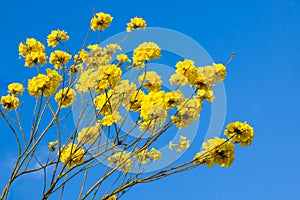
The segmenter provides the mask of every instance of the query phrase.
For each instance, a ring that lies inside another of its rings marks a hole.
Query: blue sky
[[[300,174],[299,169],[300,161],[298,143],[300,139],[299,116],[300,108],[299,104],[300,92],[299,76],[300,72],[299,64],[300,50],[300,2],[295,0],[267,0],[239,1],[235,0],[223,1],[164,1],[154,0],[145,2],[136,0],[127,1],[105,0],[94,1],[90,0],[59,1],[53,0],[48,2],[33,0],[21,1],[14,0],[2,2],[0,9],[1,37],[0,60],[1,58],[0,89],[2,95],[7,83],[13,81],[21,81],[25,78],[31,76],[30,69],[22,67],[23,61],[18,59],[17,47],[19,42],[31,36],[43,40],[52,29],[58,28],[67,30],[71,37],[72,42],[67,43],[69,48],[80,48],[81,42],[87,32],[90,19],[94,10],[110,13],[115,18],[112,25],[103,35],[104,39],[123,30],[130,17],[141,16],[146,19],[149,26],[168,28],[184,33],[197,41],[203,46],[216,62],[226,62],[233,50],[238,54],[228,69],[228,76],[225,82],[227,101],[227,109],[226,122],[238,120],[247,120],[255,129],[256,133],[254,143],[248,148],[236,148],[236,159],[233,165],[227,169],[216,167],[209,169],[202,167],[182,174],[178,174],[156,182],[137,186],[129,191],[122,199],[129,200],[142,198],[146,200],[159,199],[223,200],[282,199],[299,199]],[[1,167],[0,165],[1,187],[7,177],[8,163],[15,149],[3,123],[0,123],[2,138],[0,142]],[[33,191],[37,181],[32,181],[32,185],[20,182],[13,191],[12,199],[36,199],[36,197],[27,195],[26,191]],[[192,152],[186,152],[192,156]]]

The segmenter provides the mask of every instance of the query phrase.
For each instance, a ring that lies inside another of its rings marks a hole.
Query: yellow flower
[[[179,105],[178,106],[178,113],[171,117],[172,122],[176,125],[177,128],[187,128],[190,124],[194,123],[194,121],[198,120],[200,116],[200,112],[202,109],[201,105],[201,101],[200,101],[196,99],[186,99]]]
[[[158,91],[161,87],[162,83],[161,78],[155,71],[149,71],[145,73],[144,73],[138,77],[138,81],[140,85],[141,83],[143,87],[148,89],[150,91],[148,92],[154,91]]]
[[[9,93],[10,93],[15,96],[19,95],[20,94],[21,96],[24,90],[24,88],[22,84],[18,83],[12,83],[8,85],[8,89]]]
[[[100,48],[98,44],[94,44],[92,45],[88,45],[87,48],[91,51],[93,51],[99,48]]]
[[[115,65],[108,65],[103,68],[104,69],[102,73],[100,73],[100,77],[98,77],[98,83],[95,89],[97,93],[98,92],[102,92],[106,89],[108,88],[112,88],[113,89],[116,85],[120,79],[122,75],[122,70]]]
[[[204,150],[200,152],[195,155],[194,160],[195,164],[202,164],[206,165],[210,167],[214,164],[216,164],[223,167],[228,167],[233,163],[234,159],[234,144],[233,144],[225,139],[216,137],[212,139],[210,139],[202,144],[202,146]]]
[[[55,101],[60,105],[61,105],[62,108],[65,108],[71,106],[75,100],[76,94],[76,92],[71,88],[64,88],[59,91],[58,92],[55,96]]]
[[[247,146],[251,144],[253,140],[254,136],[254,130],[247,122],[243,122],[237,121],[231,123],[226,126],[226,131],[225,129],[224,133],[228,138],[236,143],[240,143],[242,147],[243,146]]]
[[[102,124],[100,125],[107,126],[111,126],[113,124],[118,122],[118,123],[122,121],[122,119],[123,119],[119,113],[119,112],[116,111],[111,114],[108,114],[104,116],[102,120],[100,120],[98,121]]]
[[[73,144],[69,144],[67,148],[65,147],[61,148],[60,153],[60,161],[65,164],[69,168],[83,163],[85,159],[85,153],[83,149],[79,148],[77,144],[71,143]]]
[[[48,145],[49,151],[53,152],[53,150],[54,152],[58,143],[58,140],[55,141],[51,142],[50,141]]]
[[[98,138],[100,134],[99,131],[100,131],[98,126],[89,126],[91,127],[86,127],[81,130],[78,134],[78,138],[77,139],[79,143],[85,144],[90,143],[94,143]]]
[[[131,95],[129,103],[127,107],[126,108],[130,110],[134,110],[132,111],[136,112],[140,110],[142,101],[145,95],[145,93],[143,91],[139,90],[136,91],[131,94]]]
[[[181,152],[185,149],[188,149],[190,146],[190,140],[187,140],[187,138],[183,136],[180,136],[179,143],[180,144],[175,144],[172,142],[169,143],[169,149],[172,150],[173,150],[173,147],[176,146],[177,146],[177,152]]]
[[[39,64],[42,65],[46,64],[47,57],[45,53],[41,52],[32,52],[28,54],[25,57],[25,66],[30,67],[30,68],[34,66],[35,65]]]
[[[117,199],[116,195],[113,195],[109,196],[107,200],[117,200]]]
[[[133,57],[133,67],[135,68],[140,67],[138,66],[144,67],[144,63],[145,61],[147,62],[153,59],[157,59],[161,57],[161,50],[159,46],[153,42],[145,42],[141,44],[135,49],[134,48]]]
[[[139,152],[138,152],[136,156],[133,157],[141,163],[144,164],[148,163],[147,162],[149,157],[148,154],[149,153],[147,149],[143,150]],[[138,151],[138,149],[135,150]]]
[[[69,37],[65,31],[63,29],[62,31],[58,29],[59,30],[54,30],[47,36],[47,40],[48,46],[50,46],[54,48],[55,47],[56,47],[60,40],[61,41],[66,41],[70,38]]]
[[[118,56],[117,54],[117,59],[120,63],[127,62],[131,62],[131,61],[126,54],[119,54]]]
[[[127,23],[127,27],[126,30],[127,32],[131,32],[133,30],[142,28],[145,29],[146,27],[146,21],[144,19],[137,17],[134,18],[133,17],[129,23]]]
[[[180,74],[186,77],[187,78],[189,83],[192,84],[193,84],[198,75],[197,70],[197,69],[194,64],[194,61],[186,59],[183,60],[185,61],[180,61],[176,63],[176,73]]]
[[[176,73],[172,75],[169,80],[171,85],[175,85],[175,84],[179,86],[184,86],[188,84],[188,78],[185,76],[179,73]]]
[[[112,21],[113,17],[111,17],[111,15],[101,12],[100,13],[96,13],[96,14],[91,20],[90,28],[95,31],[97,30],[101,30],[102,31],[109,26]]]
[[[83,49],[82,50],[78,52],[79,53],[75,55],[74,58],[74,62],[77,64],[84,62],[87,58],[89,54],[88,52]]]
[[[50,54],[50,64],[54,64],[54,68],[56,69],[64,67],[63,66],[63,64],[67,64],[72,57],[73,56],[68,53],[63,51],[57,50],[56,50]]]
[[[28,85],[27,89],[30,95],[36,97],[42,94],[45,96],[52,95],[54,94],[59,86],[60,82],[62,79],[62,78],[58,73],[58,72],[49,68],[47,70],[46,68],[47,75],[41,74],[39,74],[31,79],[28,80]]]
[[[133,163],[131,159],[131,153],[127,153],[124,151],[122,152],[118,152],[108,157],[109,165],[115,165],[121,170],[125,173],[131,170]]]
[[[33,53],[41,53],[45,51],[45,46],[40,42],[33,38],[27,38],[25,44],[22,43],[22,41],[19,45],[19,55],[23,57],[24,57],[28,54]]]
[[[162,155],[160,151],[154,148],[152,148],[149,153],[149,159],[153,161],[156,161],[161,159]]]
[[[19,105],[19,99],[17,97],[9,95],[5,95],[7,96],[3,96],[2,95],[0,104],[2,104],[2,107],[7,110],[10,111],[12,110],[10,109],[16,109]]]

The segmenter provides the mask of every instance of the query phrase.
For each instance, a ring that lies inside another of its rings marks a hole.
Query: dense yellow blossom
[[[47,57],[45,53],[41,52],[33,52],[31,53],[26,55],[25,58],[25,66],[29,67],[33,67],[33,66],[38,64],[42,65],[46,64]]]
[[[216,164],[223,167],[228,167],[233,163],[234,159],[234,144],[233,144],[225,139],[216,137],[212,139],[210,139],[202,144],[203,151],[200,152],[195,155],[194,160],[195,164],[202,164],[206,165],[210,167],[214,164]]]
[[[33,66],[38,64],[43,65],[46,63],[47,57],[45,53],[45,46],[40,42],[33,38],[27,38],[25,44],[22,43],[22,41],[19,45],[19,55],[25,58],[25,66],[29,67],[33,67]]]
[[[78,52],[79,53],[75,55],[74,58],[74,62],[77,64],[83,63],[87,58],[89,54],[88,52],[83,49],[82,50]]]
[[[54,47],[53,48],[57,46],[57,44],[61,41],[66,41],[70,38],[69,37],[65,31],[63,29],[62,31],[58,29],[59,30],[53,30],[47,37],[47,42],[48,46]]]
[[[22,41],[19,45],[19,55],[23,57],[25,57],[27,54],[34,53],[44,52],[45,50],[45,46],[40,42],[33,38],[27,38],[25,44],[22,43]]]
[[[148,89],[148,91],[157,91],[161,88],[162,82],[161,77],[154,71],[149,71],[139,76],[138,79],[139,85],[140,83],[143,87]]]
[[[149,94],[145,95],[141,103],[141,107],[140,116],[142,120],[140,124],[140,129],[145,131],[149,130],[153,134],[159,127],[163,125],[168,116],[168,114],[165,99],[165,92],[163,91],[159,91],[157,92],[149,92]]]
[[[165,96],[164,98],[165,104],[167,109],[172,109],[176,106],[180,105],[184,100],[185,98],[181,91],[179,90],[173,90],[175,91],[167,92],[166,91]]]
[[[36,97],[42,94],[45,96],[52,95],[54,94],[59,86],[60,82],[62,79],[62,78],[58,73],[56,70],[51,70],[49,67],[47,70],[46,68],[47,75],[43,74],[39,74],[31,79],[28,80],[28,85],[27,89],[30,95]]]
[[[75,100],[76,96],[76,92],[71,88],[64,88],[60,90],[59,90],[57,94],[55,96],[55,101],[60,105],[61,105],[62,108],[65,108],[71,106]]]
[[[116,111],[111,114],[106,114],[101,121],[100,119],[99,122],[99,123],[104,126],[111,126],[113,124],[122,122],[122,118],[123,119],[121,115],[120,116],[119,112]]]
[[[107,200],[117,200],[117,199],[116,195],[112,195],[108,197]]]
[[[9,111],[11,111],[11,109],[16,109],[19,105],[19,99],[17,97],[10,95],[5,95],[7,96],[3,96],[2,95],[1,100],[0,104],[1,103],[3,108]]]
[[[136,160],[138,160],[141,164],[145,164],[149,161],[156,161],[161,159],[161,155],[162,156],[160,151],[154,148],[153,148],[149,151],[146,149],[139,152],[138,151],[138,149],[136,150],[138,153],[134,156]]]
[[[127,109],[131,110],[135,112],[139,111],[140,110],[142,101],[145,95],[144,91],[138,90],[136,91],[131,94],[130,101],[127,107]]]
[[[122,152],[118,152],[114,154],[113,155],[108,157],[109,164],[110,166],[115,165],[122,171],[125,173],[131,170],[133,163],[131,159],[131,153],[127,153],[124,151]]]
[[[90,90],[94,90],[97,92],[95,93],[103,92],[108,88],[112,89],[116,86],[122,75],[122,70],[115,65],[113,64],[111,65],[99,66],[99,68],[97,69],[88,69],[83,72],[80,76],[76,85],[76,89],[80,92],[89,92]]]
[[[184,86],[188,84],[188,78],[185,76],[179,73],[176,73],[172,75],[171,76],[169,80],[171,85],[175,85],[175,84],[179,86]]]
[[[133,66],[131,66],[135,68],[140,67],[144,67],[144,63],[145,61],[147,62],[153,59],[157,59],[161,57],[161,50],[159,46],[153,42],[145,42],[141,44],[135,49],[134,48],[133,57]]]
[[[18,83],[12,83],[8,85],[8,92],[13,95],[16,96],[20,94],[21,96],[24,90],[24,88],[22,84]]]
[[[112,56],[117,50],[121,50],[121,47],[117,44],[109,44],[104,47],[104,48],[98,46],[100,45],[96,44],[94,45],[89,45],[88,47],[90,50],[91,51],[87,58],[84,61],[87,67],[97,69],[100,67],[110,65],[113,57]]]
[[[194,64],[194,61],[186,59],[184,61],[180,61],[176,63],[176,73],[180,74],[184,76],[188,79],[188,82],[192,84],[197,77],[198,76],[197,69]]]
[[[86,127],[81,130],[78,134],[77,141],[78,139],[78,142],[83,144],[94,143],[98,138],[100,134],[100,130],[98,126],[89,126],[91,127]]]
[[[215,63],[211,66],[207,66],[203,68],[199,68],[199,72],[203,74],[203,77],[205,81],[205,84],[211,87],[212,86],[216,85],[214,84],[223,81],[226,75],[226,67],[222,64],[215,64]]]
[[[116,85],[120,79],[122,75],[122,70],[115,65],[113,64],[105,67],[104,71],[100,74],[99,81],[95,89],[97,93],[98,92],[102,92],[106,89],[109,88],[113,89]]]
[[[61,68],[63,68],[63,65],[67,64],[72,57],[73,56],[68,53],[60,50],[56,50],[50,54],[50,58],[49,62],[50,64],[54,64],[54,68],[56,69]]]
[[[238,121],[230,123],[226,126],[226,130],[224,131],[224,135],[225,135],[229,138],[236,143],[240,143],[242,147],[243,146],[247,146],[251,144],[253,140],[254,136],[254,130],[247,122],[243,122]]]
[[[162,156],[161,152],[158,150],[154,148],[152,148],[149,153],[149,155],[148,155],[150,160],[155,161],[160,160]]]
[[[172,148],[176,146],[177,148],[177,152],[181,152],[185,149],[189,148],[190,146],[190,140],[189,140],[185,137],[184,136],[180,136],[179,142],[180,143],[176,144],[172,142],[173,141],[169,142],[169,149],[172,150],[174,149]]]
[[[67,146],[69,147],[65,147],[61,148],[60,153],[60,161],[65,164],[69,168],[83,163],[85,159],[85,154],[84,150],[80,148],[77,144],[72,143],[71,145],[71,143]]]
[[[49,142],[48,147],[49,151],[53,152],[53,150],[54,152],[58,143],[58,140],[55,141],[51,142]]]
[[[94,17],[91,19],[90,28],[95,31],[97,30],[101,30],[102,31],[109,26],[110,26],[111,21],[112,23],[113,17],[111,15],[101,12],[97,13],[96,13]]]
[[[131,61],[126,54],[121,54],[117,55],[117,60],[121,63],[127,62],[131,62]]]
[[[127,23],[127,27],[126,30],[127,32],[131,32],[133,30],[142,28],[145,29],[146,27],[146,21],[144,19],[137,17],[134,18],[133,17],[129,23]]]
[[[200,115],[200,111],[202,110],[201,103],[198,99],[185,99],[178,107],[178,112],[174,115],[171,118],[171,119],[178,129],[179,128],[186,128],[195,121],[199,119]]]

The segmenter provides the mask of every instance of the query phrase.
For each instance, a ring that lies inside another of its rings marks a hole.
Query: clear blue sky
[[[247,120],[255,129],[256,133],[254,143],[248,148],[236,148],[236,159],[232,167],[227,169],[216,167],[209,169],[201,167],[192,171],[176,175],[153,183],[136,186],[121,199],[128,200],[142,199],[147,200],[159,199],[176,200],[188,199],[193,200],[254,200],[280,200],[285,199],[300,200],[300,195],[298,191],[300,186],[300,152],[299,148],[300,134],[299,118],[300,108],[299,104],[300,92],[299,76],[300,72],[299,62],[300,52],[300,2],[296,0],[267,0],[239,1],[235,0],[223,1],[202,1],[190,0],[180,1],[156,0],[148,1],[132,0],[128,1],[104,0],[83,0],[63,1],[59,0],[45,1],[32,0],[22,1],[13,0],[3,1],[0,10],[1,37],[0,60],[1,60],[0,89],[3,95],[7,83],[13,81],[21,81],[30,74],[30,70],[22,67],[23,61],[18,59],[17,44],[28,37],[35,37],[41,40],[53,29],[58,28],[67,30],[71,36],[72,42],[69,43],[69,48],[79,48],[88,28],[88,24],[94,8],[98,11],[103,11],[111,14],[114,18],[113,24],[104,34],[104,38],[124,30],[125,25],[131,17],[140,16],[146,19],[149,26],[168,28],[182,32],[196,40],[206,49],[216,62],[226,62],[232,51],[236,51],[237,55],[228,70],[228,76],[225,82],[227,98],[227,111],[226,122],[237,120]],[[9,158],[16,149],[10,142],[6,127],[1,123],[0,157],[0,186],[6,181]],[[15,186],[11,199],[35,200],[36,198],[27,194],[34,191],[36,181],[32,180],[32,185],[27,182],[20,182]],[[65,194],[73,192],[69,190]]]

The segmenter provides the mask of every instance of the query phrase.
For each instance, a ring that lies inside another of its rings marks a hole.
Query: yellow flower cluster
[[[68,53],[60,50],[56,50],[50,54],[50,58],[49,62],[50,64],[54,64],[54,68],[56,69],[61,68],[63,68],[65,64],[67,64],[72,57],[73,56]]]
[[[101,125],[106,126],[111,126],[111,125],[116,123],[120,123],[124,120],[123,119],[119,113],[120,112],[115,111],[113,112],[111,113],[113,114],[105,114],[103,118],[103,119],[98,121]]]
[[[125,62],[131,62],[131,61],[126,54],[121,54],[117,55],[117,59],[120,63],[121,64],[117,64],[120,65]]]
[[[47,42],[48,46],[54,47],[53,48],[57,46],[57,44],[61,41],[66,41],[70,38],[69,37],[65,31],[63,29],[62,31],[58,29],[59,30],[53,30],[47,37]]]
[[[28,80],[28,85],[27,89],[30,95],[36,97],[42,94],[45,96],[52,95],[55,93],[60,84],[60,82],[62,79],[62,78],[56,70],[51,70],[49,67],[47,70],[46,68],[47,75],[43,74],[39,74],[31,79]]]
[[[173,150],[173,147],[177,147],[177,152],[181,152],[185,149],[188,149],[190,146],[190,140],[189,140],[185,137],[184,136],[180,136],[179,142],[178,144],[174,144],[171,140],[169,143],[169,149],[172,150]]]
[[[77,144],[71,143],[70,143],[67,148],[65,147],[61,148],[60,153],[60,161],[65,164],[68,168],[70,168],[72,167],[83,163],[85,159],[85,154],[84,150],[80,148]]]
[[[24,88],[22,84],[18,83],[12,83],[8,85],[8,92],[14,96],[16,96],[20,94],[21,96],[24,90]]]
[[[33,67],[34,65],[38,65],[38,64],[42,65],[46,64],[47,57],[45,53],[45,46],[40,42],[33,38],[27,38],[25,44],[22,43],[22,41],[19,45],[19,55],[25,58],[25,66],[29,67]]]
[[[19,105],[19,98],[15,97],[18,95],[22,95],[24,88],[22,84],[18,83],[12,83],[8,85],[8,95],[4,96],[1,97],[0,104],[2,104],[2,107],[7,110],[10,111],[12,110],[10,109],[16,109]]]
[[[132,169],[133,163],[131,159],[131,153],[127,153],[124,151],[122,152],[118,152],[108,157],[109,164],[110,166],[114,165],[125,173],[126,173]]]
[[[57,94],[55,96],[55,100],[62,108],[66,108],[72,105],[76,98],[76,92],[71,88],[64,88],[60,90],[59,90]]]
[[[75,55],[74,58],[74,62],[77,64],[83,63],[88,57],[89,53],[83,49],[82,50],[78,52],[79,53]]]
[[[176,73],[170,77],[170,83],[182,86],[186,85],[188,83],[196,89],[199,96],[197,97],[201,102],[205,99],[211,102],[214,100],[214,96],[212,88],[216,83],[223,81],[226,75],[226,67],[221,64],[215,64],[215,62],[212,66],[198,67],[198,68],[194,65],[194,61],[185,59],[184,61],[180,61],[176,63]]]
[[[154,71],[149,71],[139,76],[138,79],[139,84],[143,86],[143,87],[148,89],[148,91],[156,91],[160,90],[162,83],[161,77]]]
[[[96,44],[94,45],[89,45],[88,48],[91,51],[89,55],[84,61],[87,67],[97,69],[100,67],[105,66],[111,64],[112,58],[112,54],[114,54],[117,50],[121,50],[121,47],[117,44],[109,44],[104,47],[104,48],[98,46],[100,45]]]
[[[157,59],[161,57],[161,50],[159,46],[153,42],[145,42],[141,44],[135,49],[134,48],[133,57],[133,68],[144,67],[145,63],[143,62],[147,62],[153,59]]]
[[[224,135],[225,135],[231,140],[235,142],[233,143],[240,143],[242,147],[243,146],[247,146],[251,144],[253,140],[254,136],[254,130],[247,122],[243,122],[237,121],[231,123],[226,126],[226,130],[224,131]]]
[[[168,115],[165,98],[165,92],[163,91],[159,91],[157,92],[150,92],[146,95],[144,97],[141,102],[141,104],[140,117],[144,120],[141,120],[140,127],[141,130],[147,131],[147,130],[153,133],[161,126],[163,125],[168,116]]]
[[[1,103],[3,108],[9,111],[11,111],[11,109],[16,109],[19,105],[19,100],[18,98],[14,96],[9,94],[10,95],[3,96],[2,95],[1,100],[0,104]]]
[[[131,32],[133,30],[142,28],[145,29],[146,27],[146,21],[144,19],[137,17],[134,18],[133,17],[129,23],[127,23],[127,27],[126,30],[127,32]]]
[[[102,73],[100,75],[98,84],[95,89],[97,93],[98,92],[102,92],[109,88],[113,89],[116,85],[120,79],[122,75],[122,70],[115,65],[113,63],[112,65],[108,65],[104,68]]]
[[[214,137],[216,138],[210,139],[202,144],[202,146],[203,150],[195,155],[194,159],[194,163],[197,164],[203,164],[209,167],[210,167],[214,164],[216,164],[223,167],[228,167],[233,163],[234,159],[234,146],[235,145],[223,138],[222,138]]]
[[[101,12],[100,13],[96,13],[94,17],[91,19],[90,28],[95,31],[97,30],[101,30],[102,31],[109,26],[110,26],[111,21],[112,23],[113,17],[111,15]]]
[[[145,164],[149,161],[156,161],[161,159],[162,155],[160,151],[154,148],[152,148],[149,152],[148,149],[143,150],[137,153],[138,154],[133,157],[140,162],[140,163]],[[138,149],[135,150],[138,151]]]
[[[116,195],[113,195],[109,196],[107,200],[117,200],[117,199]]]
[[[55,152],[58,142],[58,140],[51,142],[49,142],[48,147],[49,151],[53,152],[54,150]]]
[[[100,134],[100,130],[98,126],[89,126],[91,127],[86,127],[81,130],[78,134],[77,141],[78,139],[78,142],[83,144],[94,143],[98,138]]]
[[[132,93],[134,93],[136,87],[134,83],[129,83],[129,81],[127,80],[121,80],[115,88],[110,90],[106,93],[103,93],[97,96],[94,100],[94,104],[99,112],[99,114],[103,114],[103,119],[98,121],[101,125],[108,126],[110,126],[115,123],[120,123],[124,120],[123,119],[118,112],[121,105],[125,106],[123,107],[128,107]]]
[[[201,103],[202,102],[195,98],[193,99],[189,99],[187,98],[177,107],[178,111],[175,115],[171,116],[172,123],[173,122],[176,126],[178,128],[186,128],[195,121],[199,119],[201,110],[202,110]]]
[[[143,99],[145,95],[146,94],[142,91],[140,90],[136,90],[138,91],[135,91],[131,94],[129,103],[127,107],[125,107],[129,110],[131,110],[135,112],[139,111],[141,108],[141,104]]]

